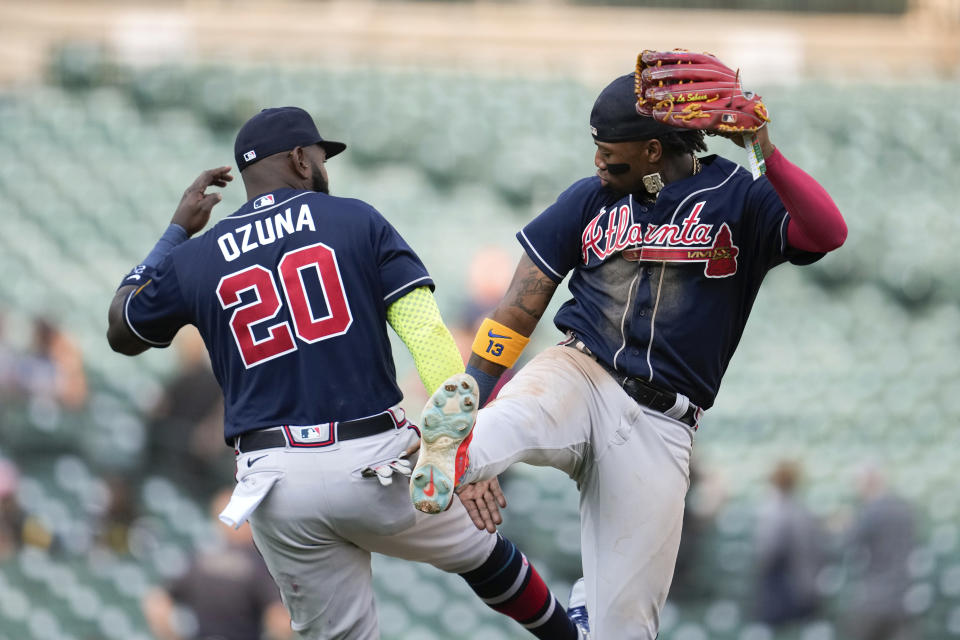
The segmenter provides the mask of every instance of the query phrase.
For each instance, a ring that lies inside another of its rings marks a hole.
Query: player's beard
[[[329,186],[328,182],[324,177],[318,165],[313,163],[311,168],[312,170],[312,190],[320,193],[329,194]]]

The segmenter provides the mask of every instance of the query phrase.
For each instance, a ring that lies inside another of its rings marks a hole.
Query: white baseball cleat
[[[581,577],[573,584],[568,602],[567,615],[576,625],[579,633],[580,640],[590,640],[590,632],[588,616],[586,606],[584,578]]]
[[[478,408],[478,395],[476,382],[472,376],[462,373],[450,377],[433,394],[424,409],[420,423],[421,439],[419,458],[411,476],[410,488],[411,498],[416,509],[426,513],[439,513],[446,510],[452,502],[453,494],[469,464],[468,449]]]

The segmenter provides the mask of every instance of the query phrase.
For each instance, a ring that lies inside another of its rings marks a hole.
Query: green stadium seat
[[[960,637],[960,606],[951,609],[947,617],[945,627],[945,632],[951,637]]]
[[[715,637],[720,634],[729,634],[739,627],[741,622],[741,615],[739,606],[735,601],[729,600],[718,600],[710,604],[705,612],[704,620],[711,633],[711,637]]]
[[[738,637],[738,640],[774,640],[774,636],[773,632],[768,626],[757,623],[752,623],[743,627]]]

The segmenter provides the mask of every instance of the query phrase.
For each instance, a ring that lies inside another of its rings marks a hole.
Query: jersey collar
[[[251,199],[236,211],[230,215],[230,217],[250,214],[274,209],[291,199],[296,198],[308,193],[315,193],[308,190],[300,190],[289,188],[280,188],[262,193]]]

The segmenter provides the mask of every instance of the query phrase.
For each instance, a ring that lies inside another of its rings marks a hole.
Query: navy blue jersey
[[[703,409],[712,406],[723,375],[739,341],[761,282],[769,269],[788,260],[798,264],[810,264],[824,255],[795,251],[785,243],[789,215],[766,177],[754,181],[749,171],[719,156],[704,157],[702,173],[664,186],[655,203],[610,193],[596,176],[576,182],[517,235],[527,254],[543,272],[559,283],[572,270],[569,286],[573,298],[562,305],[554,320],[558,329],[573,331],[600,360],[624,374],[644,379],[664,389],[684,394]]]
[[[364,202],[308,191],[279,189],[251,201],[204,233],[176,247],[155,271],[141,273],[143,285],[128,298],[124,314],[130,329],[150,346],[165,347],[184,324],[196,324],[206,344],[225,399],[225,436],[228,442],[244,431],[283,424],[309,425],[360,418],[383,411],[401,400],[386,325],[386,307],[415,288],[434,285],[421,261],[398,233],[376,210]]]

